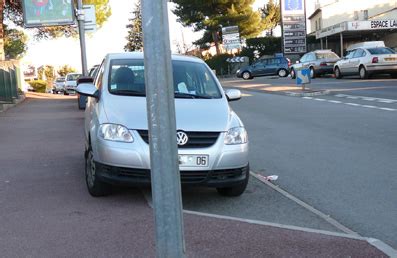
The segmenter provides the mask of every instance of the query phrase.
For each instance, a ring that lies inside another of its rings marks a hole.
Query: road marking
[[[366,101],[372,101],[391,104],[397,103],[397,100],[393,99],[375,98],[375,97],[357,96],[342,94],[336,94],[335,97],[351,99],[358,99]]]
[[[362,106],[360,104],[354,103],[344,103],[344,104],[352,106]]]
[[[294,196],[281,188],[268,181],[264,180],[255,173],[251,171],[250,170],[250,174],[255,178],[261,182],[265,184],[281,194],[287,198],[293,201],[299,205],[320,217],[329,223],[343,232],[347,234],[356,236],[360,237],[360,235],[356,232],[348,228],[329,216],[318,210],[312,206]]]
[[[337,104],[343,104],[356,107],[360,107],[374,109],[386,111],[393,111],[391,112],[397,111],[397,109],[381,107],[370,105],[364,105],[355,103],[338,101],[325,99],[308,97],[301,97],[304,99],[314,100],[319,101],[332,103]],[[341,93],[340,95],[342,95]]]

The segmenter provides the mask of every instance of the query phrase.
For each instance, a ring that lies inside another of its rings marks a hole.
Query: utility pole
[[[149,126],[152,193],[155,219],[156,239],[156,251],[157,257],[185,257],[185,250],[183,230],[182,207],[181,189],[176,138],[176,125],[173,80],[167,6],[167,0],[142,0],[142,20],[144,47],[145,78],[147,102],[147,113]]]
[[[85,18],[83,9],[82,0],[77,0],[77,6],[76,15],[78,23],[79,36],[80,40],[81,56],[82,68],[82,72],[83,76],[88,76],[87,62],[86,51],[85,32],[85,27],[84,21],[85,23]]]

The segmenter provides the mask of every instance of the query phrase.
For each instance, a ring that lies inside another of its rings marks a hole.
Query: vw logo
[[[181,131],[180,131],[178,132],[177,133],[177,144],[180,146],[184,145],[188,142],[188,138],[187,134]]]

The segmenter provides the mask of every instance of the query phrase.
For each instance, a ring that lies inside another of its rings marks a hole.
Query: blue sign
[[[306,69],[297,70],[296,73],[296,84],[298,85],[307,84],[311,82],[310,71],[310,69],[304,68]]]
[[[286,11],[290,11],[303,10],[303,0],[284,0],[285,6],[284,4],[284,8]]]

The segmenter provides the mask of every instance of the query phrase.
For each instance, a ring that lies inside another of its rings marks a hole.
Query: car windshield
[[[316,58],[319,59],[324,59],[339,58],[339,56],[332,52],[327,52],[323,53],[316,53]]]
[[[173,71],[173,86],[175,94],[175,98],[198,98],[202,99],[217,98],[221,98],[222,96],[215,80],[210,70],[205,65],[201,63],[182,61],[172,61]],[[109,79],[109,92],[116,95],[139,96],[145,96],[144,64],[142,60],[120,59],[120,60],[111,60]]]
[[[389,54],[395,54],[395,51],[389,48],[385,47],[380,47],[376,48],[371,48],[367,49],[372,55],[376,55]]]
[[[76,81],[80,76],[80,74],[70,74],[67,76],[67,80],[70,81]]]
[[[59,78],[55,80],[57,81],[55,82],[65,82],[65,78]]]

